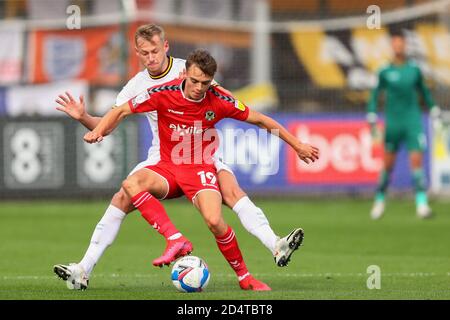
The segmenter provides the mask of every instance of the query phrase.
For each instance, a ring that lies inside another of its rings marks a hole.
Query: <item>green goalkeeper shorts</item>
[[[397,152],[402,144],[405,143],[408,151],[419,151],[423,152],[426,147],[426,137],[421,123],[416,123],[414,124],[403,124],[387,125],[386,128],[384,140],[385,146],[385,150],[389,152]]]

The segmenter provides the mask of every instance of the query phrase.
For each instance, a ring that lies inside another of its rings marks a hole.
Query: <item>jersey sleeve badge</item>
[[[235,102],[235,108],[239,109],[241,111],[245,111],[245,105],[243,103],[236,99]]]
[[[146,89],[145,91],[139,94],[134,98],[132,99],[132,103],[135,108],[138,104],[141,104],[146,101],[150,99],[150,96]]]

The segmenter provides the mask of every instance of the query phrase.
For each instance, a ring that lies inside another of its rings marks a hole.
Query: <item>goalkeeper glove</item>
[[[435,105],[430,110],[430,115],[434,131],[435,130],[440,130],[442,127],[441,114],[441,110],[439,106]]]
[[[377,121],[377,114],[373,112],[369,112],[366,116],[366,119],[369,124],[371,132],[372,138],[376,138],[378,136]]]

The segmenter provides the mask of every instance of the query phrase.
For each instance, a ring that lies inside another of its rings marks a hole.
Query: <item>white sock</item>
[[[246,195],[238,201],[232,209],[235,213],[236,212],[242,224],[248,232],[256,236],[274,255],[276,240],[277,242],[277,236],[271,228],[267,219],[262,210],[255,205]]]
[[[126,217],[126,213],[111,204],[106,210],[104,215],[98,223],[92,235],[90,244],[83,258],[79,263],[87,273],[88,277],[108,246],[112,244],[117,235],[124,218]]]

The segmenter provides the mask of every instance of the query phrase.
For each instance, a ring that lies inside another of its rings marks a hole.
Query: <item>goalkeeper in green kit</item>
[[[426,177],[423,167],[423,153],[426,147],[426,137],[422,123],[421,112],[419,105],[419,94],[421,94],[430,111],[430,116],[438,121],[440,110],[435,104],[425,83],[421,72],[418,66],[405,57],[405,40],[402,34],[393,34],[391,39],[394,56],[393,61],[378,72],[378,84],[372,92],[367,108],[367,119],[371,127],[372,136],[375,140],[379,135],[376,124],[377,120],[377,101],[381,92],[385,91],[385,101],[384,164],[376,190],[375,201],[371,213],[371,219],[378,219],[383,215],[385,207],[385,196],[389,181],[390,175],[394,166],[397,152],[403,142],[406,146],[409,153],[410,167],[412,172],[415,190],[416,211],[419,218],[427,218],[431,216],[432,212],[428,204],[426,189]]]

